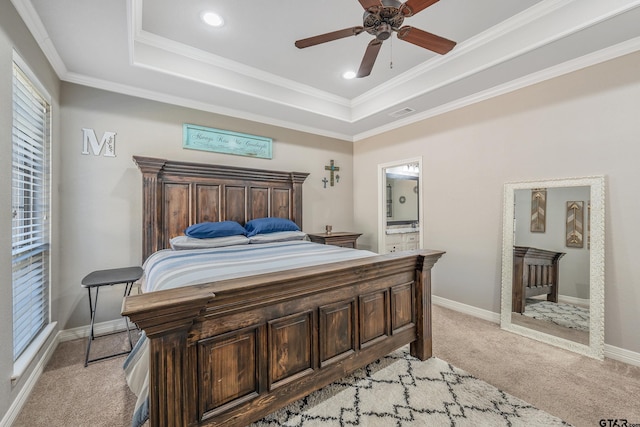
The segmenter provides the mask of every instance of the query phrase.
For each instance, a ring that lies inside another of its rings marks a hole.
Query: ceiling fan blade
[[[379,0],[358,0],[359,2],[365,10],[369,9],[370,7],[377,6],[381,6],[381,1]]]
[[[406,17],[414,15],[435,3],[440,0],[407,0],[401,7],[401,11]]]
[[[416,45],[440,54],[446,54],[455,47],[456,42],[447,39],[425,31],[409,26],[404,26],[399,29],[397,33],[397,37],[402,40]]]
[[[346,37],[357,35],[364,31],[363,27],[359,26],[354,27],[331,32],[296,41],[295,46],[301,49]]]
[[[379,52],[382,44],[382,40],[374,39],[369,43],[367,48],[356,77],[359,78],[365,77],[370,74]]]

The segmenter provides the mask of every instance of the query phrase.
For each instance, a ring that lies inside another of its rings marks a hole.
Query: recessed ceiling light
[[[352,79],[356,77],[356,73],[353,71],[348,71],[344,73],[343,73],[342,77],[345,79]]]
[[[206,11],[201,14],[201,19],[207,24],[214,27],[218,27],[223,26],[224,22],[223,18],[219,15],[213,12],[207,11]]]

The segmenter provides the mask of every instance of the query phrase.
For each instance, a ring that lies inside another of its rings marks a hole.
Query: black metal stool
[[[99,289],[103,286],[110,286],[118,284],[125,284],[125,288],[123,298],[129,295],[134,283],[142,276],[143,272],[142,267],[137,266],[133,267],[121,268],[94,271],[83,278],[81,284],[88,290],[90,313],[91,311],[91,319],[90,334],[88,338],[85,360],[85,368],[91,362],[97,361],[127,354],[133,349],[133,345],[128,320],[126,316],[124,318],[129,340],[130,350],[89,360],[90,350],[92,341],[96,338],[94,334],[94,325],[98,299]],[[92,300],[92,289],[95,288],[95,298]]]

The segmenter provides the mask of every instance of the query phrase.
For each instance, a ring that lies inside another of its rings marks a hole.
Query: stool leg
[[[133,346],[130,329],[127,316],[123,316],[124,318],[127,331],[128,335],[128,339],[130,344],[130,349],[133,350]],[[133,282],[127,282],[125,286],[124,294],[123,298],[129,296],[131,289],[133,285]]]
[[[85,359],[85,367],[89,366],[88,365],[89,357],[90,353],[91,343],[94,338],[94,330],[95,316],[97,305],[99,287],[96,287],[95,297],[95,301],[92,301],[91,289],[89,286],[88,291],[89,303],[91,315],[90,333],[88,339],[86,352]]]

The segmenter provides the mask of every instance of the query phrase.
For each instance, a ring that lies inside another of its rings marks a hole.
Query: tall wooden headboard
[[[170,239],[182,234],[189,225],[200,222],[233,220],[243,225],[251,219],[265,217],[277,217],[291,219],[302,229],[302,185],[309,173],[275,171],[206,164],[173,161],[149,157],[133,156],[134,161],[142,172],[143,180],[143,260],[157,250],[168,248]]]

